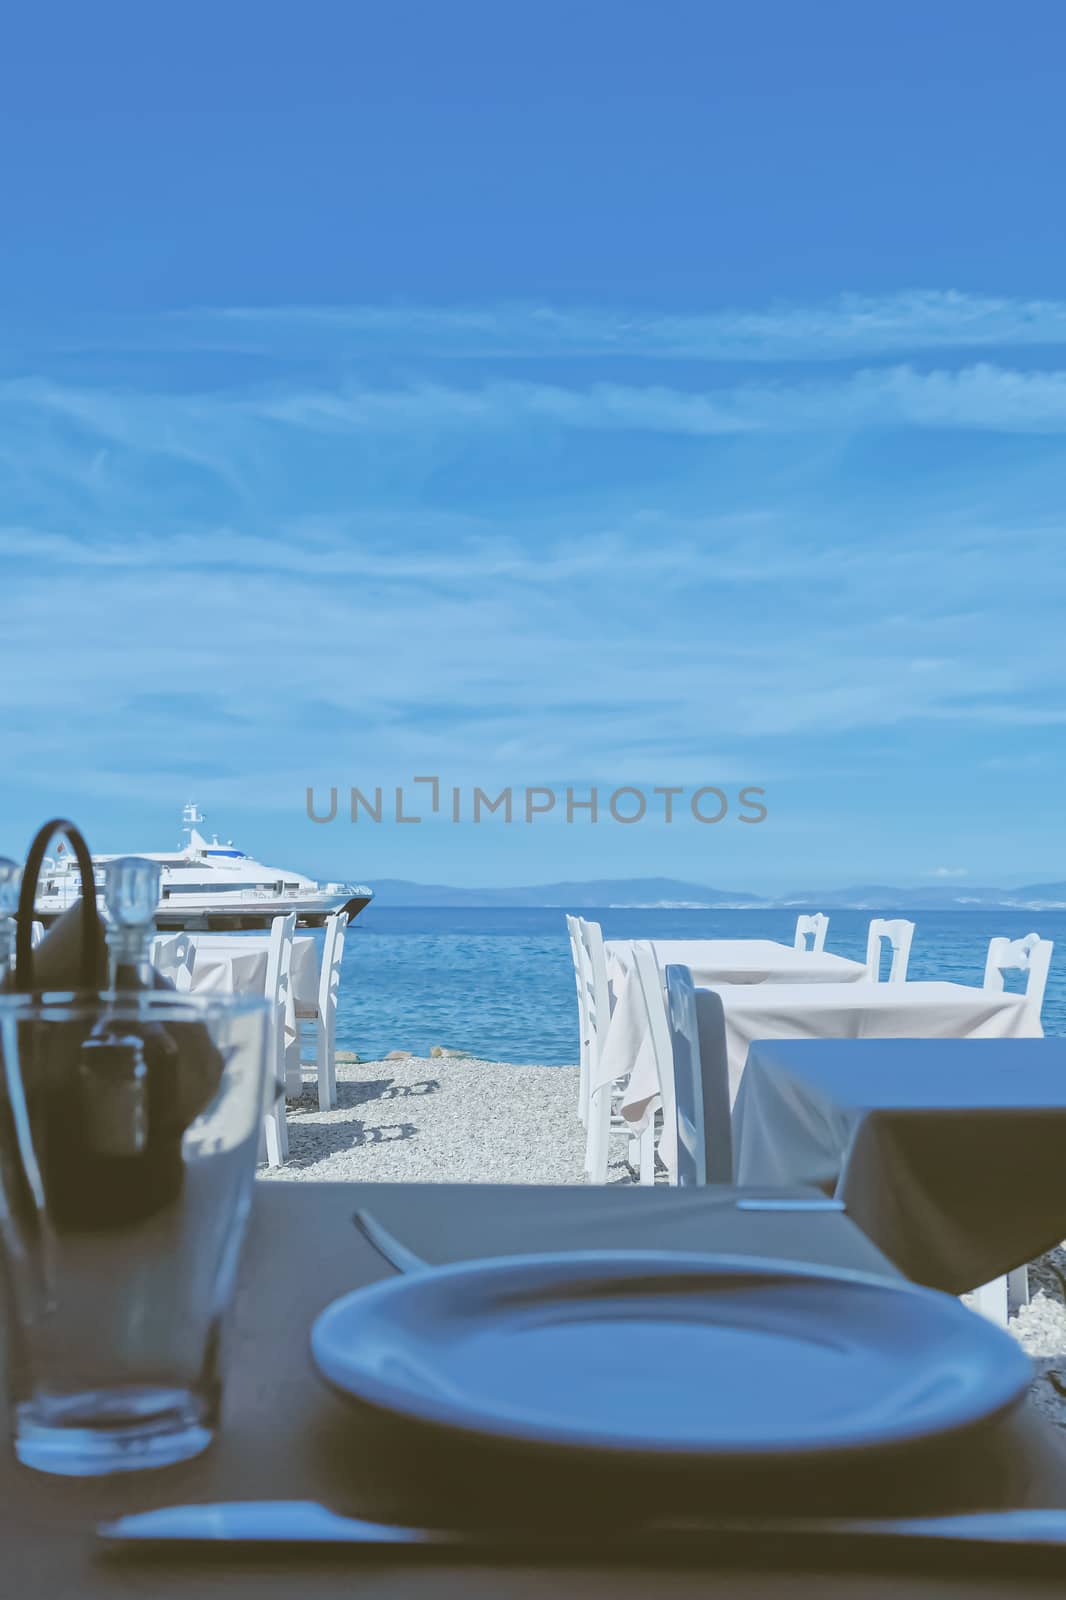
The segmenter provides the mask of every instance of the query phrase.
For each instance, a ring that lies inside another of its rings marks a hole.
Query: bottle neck
[[[124,927],[110,929],[108,937],[109,970],[111,987],[115,990],[149,989],[154,987],[154,971],[151,961],[151,943],[154,929],[147,927]]]

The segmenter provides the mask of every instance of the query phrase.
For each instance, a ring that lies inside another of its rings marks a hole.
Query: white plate
[[[324,1378],[339,1391],[390,1413],[483,1437],[571,1448],[700,1458],[832,1453],[872,1450],[955,1431],[999,1414],[1022,1397],[1032,1376],[1029,1362],[1012,1338],[950,1297],[892,1280],[783,1262],[685,1254],[598,1252],[467,1262],[390,1279],[346,1296],[323,1311],[311,1330],[312,1357]]]

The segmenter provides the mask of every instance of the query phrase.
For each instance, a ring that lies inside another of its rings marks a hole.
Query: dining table
[[[196,993],[262,994],[265,984],[270,934],[240,933],[196,933],[189,935],[195,951],[191,990]],[[313,1005],[316,999],[318,979],[318,961],[316,941],[312,935],[302,934],[293,938],[290,983],[296,1006]]]
[[[188,935],[195,950],[189,991],[196,994],[262,995],[265,989],[270,939],[270,933],[235,932],[231,933],[195,933]],[[299,1097],[302,1087],[298,1014],[313,1014],[317,1006],[319,977],[319,946],[313,935],[301,934],[293,937],[289,987],[285,1008],[283,1049],[286,1063],[286,1097],[292,1099]],[[156,943],[166,944],[166,937]]]
[[[767,939],[649,940],[661,971],[671,964],[689,967],[696,986],[709,987],[725,983],[741,986],[830,984],[853,983],[867,977],[866,965],[825,951],[808,951]],[[640,985],[636,978],[632,940],[606,940],[604,950],[612,1007],[605,1039],[593,1062],[592,1090],[628,1077],[640,1087],[655,1079],[655,1062]]]
[[[1062,1153],[1066,1145],[1066,1038],[1041,1039],[892,1039],[758,1040],[751,1045],[733,1116],[734,1166],[739,1183],[814,1184],[843,1202],[848,1214],[909,1278],[955,1293],[975,1289],[1033,1260],[1066,1238],[1066,1193]]]
[[[661,970],[669,964],[688,966],[697,986],[709,986],[721,982],[752,984],[792,982],[841,982],[861,980],[867,973],[866,964],[825,950],[808,950],[767,939],[661,939],[645,941],[651,945]],[[604,948],[609,980],[618,986],[631,969],[633,940],[606,940]]]
[[[883,1573],[856,1560],[846,1572],[799,1564],[793,1571],[719,1564],[711,1554],[692,1567],[673,1562],[667,1549],[658,1563],[634,1565],[612,1547],[612,1532],[639,1515],[645,1495],[661,1493],[656,1473],[632,1479],[578,1456],[560,1470],[528,1474],[523,1455],[481,1455],[464,1437],[447,1434],[435,1448],[416,1449],[391,1418],[342,1399],[319,1379],[309,1357],[310,1324],[333,1299],[392,1275],[395,1270],[352,1220],[364,1210],[432,1266],[488,1256],[623,1248],[703,1252],[815,1263],[840,1270],[897,1278],[897,1268],[840,1212],[747,1209],[765,1190],[720,1186],[691,1190],[413,1184],[259,1183],[226,1342],[228,1357],[221,1434],[204,1456],[169,1468],[79,1480],[49,1477],[17,1466],[9,1450],[0,1459],[1,1593],[87,1600],[292,1600],[370,1600],[538,1600],[575,1592],[594,1600],[645,1600],[650,1589],[674,1599],[871,1600],[959,1600],[1053,1593],[1041,1578]],[[916,1446],[910,1452],[801,1471],[770,1460],[747,1472],[729,1465],[687,1483],[693,1509],[706,1515],[929,1514],[982,1508],[1066,1507],[1066,1452],[1060,1432],[1030,1399],[973,1431]],[[102,1550],[93,1537],[98,1521],[165,1505],[239,1500],[314,1500],[349,1514],[443,1526],[537,1527],[569,1519],[602,1530],[584,1557],[538,1556],[526,1537],[516,1555],[492,1562],[445,1550],[411,1561],[363,1550],[316,1557],[301,1549]],[[811,1190],[772,1191],[804,1200]]]
[[[856,982],[745,984],[716,983],[712,986],[721,999],[725,1021],[731,1106],[736,1101],[750,1047],[755,1040],[799,1038],[1027,1038],[1043,1036],[1040,1023],[1024,995],[945,981],[881,982],[865,979]],[[621,1096],[622,1115],[639,1131],[660,1100],[654,1056],[649,1047],[636,1050]],[[670,1163],[671,1130],[664,1130],[663,1159]],[[618,1063],[611,1058],[593,1082],[601,1082]]]

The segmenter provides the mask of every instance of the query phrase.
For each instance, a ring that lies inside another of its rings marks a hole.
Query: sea
[[[552,1065],[574,1064],[578,1053],[577,997],[563,908],[423,908],[370,905],[349,928],[345,946],[338,1016],[338,1047],[373,1061],[396,1049],[424,1056],[435,1046],[462,1050],[487,1060]],[[885,907],[880,916],[905,916],[916,924],[908,972],[912,979],[942,979],[981,985],[989,939],[1000,934],[1015,938],[1033,931],[1055,942],[1043,1011],[1045,1034],[1066,1034],[1066,911],[896,911]],[[580,913],[600,923],[607,939],[769,938],[792,945],[796,915],[795,909],[722,910],[608,907]],[[826,950],[864,960],[870,911],[832,911]]]

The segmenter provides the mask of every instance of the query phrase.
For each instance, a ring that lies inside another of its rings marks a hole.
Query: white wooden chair
[[[158,938],[153,942],[151,959],[154,967],[178,992],[187,993],[192,989],[195,963],[195,943],[188,933],[181,932],[169,938]]]
[[[566,923],[574,969],[578,1008],[579,1030],[579,1094],[578,1113],[582,1124],[588,1126],[589,1063],[591,1045],[586,992],[586,983],[583,968],[583,953],[578,918],[567,914]]]
[[[983,987],[990,992],[1001,992],[1005,989],[1004,972],[1019,971],[1026,973],[1025,1006],[1027,1028],[1034,1035],[1041,1035],[1041,1011],[1054,943],[1032,933],[1019,940],[1002,937],[993,938],[989,943]],[[1029,1302],[1028,1269],[1023,1266],[975,1291],[974,1303],[977,1310],[999,1324],[1006,1325],[1010,1309]]]
[[[347,912],[339,912],[327,918],[316,1000],[313,1006],[296,1005],[297,1026],[313,1023],[315,1044],[313,1060],[301,1061],[301,1066],[314,1066],[317,1078],[319,1106],[323,1111],[337,1106],[336,1069],[336,1019],[342,961],[348,917]]]
[[[614,1113],[616,1085],[605,1084],[592,1091],[591,1079],[603,1048],[611,1015],[611,1002],[601,925],[578,918],[577,923],[589,1040],[590,1090],[587,1101],[586,1142],[586,1176],[591,1183],[606,1183],[612,1122],[617,1123]]]
[[[882,941],[887,940],[891,946],[892,955],[887,982],[905,982],[915,924],[903,919],[890,920],[874,919],[869,923],[866,962],[868,977],[874,981],[880,981]]]
[[[829,919],[824,913],[807,915],[799,915],[797,919],[794,940],[794,949],[815,953],[821,952],[824,948]],[[806,944],[809,937],[812,941],[811,945]]]
[[[1004,988],[1004,973],[1008,971],[1021,971],[1026,973],[1026,1019],[1035,1033],[1041,1032],[1041,1013],[1053,946],[1052,942],[1031,933],[1022,939],[1014,940],[1004,937],[993,938],[989,944],[983,985],[986,990],[1001,992]]]
[[[671,1180],[682,1186],[732,1182],[733,1162],[727,1052],[724,1012],[719,995],[710,989],[695,989],[689,968],[670,964],[665,973],[666,1007],[672,1057],[677,1145],[677,1169]]]
[[[667,1017],[664,981],[652,944],[639,940],[633,946],[634,980],[638,982],[643,1000],[647,1030],[651,1043],[659,1086],[663,1129],[676,1124],[673,1053]],[[641,1184],[655,1183],[654,1120],[641,1137],[639,1175]],[[667,1166],[668,1179],[671,1184],[676,1184],[676,1173]]]
[[[653,1161],[652,1134],[636,1135],[622,1116],[618,1104],[623,1088],[621,1083],[604,1084],[592,1093],[591,1081],[606,1040],[612,1009],[602,931],[599,924],[578,918],[578,928],[589,1037],[590,1090],[587,1102],[586,1147],[586,1178],[593,1183],[606,1183],[611,1134],[625,1134],[629,1140],[629,1160],[632,1167],[647,1170],[649,1161]]]
[[[293,941],[296,921],[296,913],[273,918],[271,923],[264,991],[266,999],[272,1003],[274,1016],[272,1066],[273,1070],[273,1092],[264,1112],[263,1131],[260,1143],[260,1153],[270,1167],[280,1166],[288,1155],[288,1139],[285,1100],[286,1075],[285,1048],[286,1018],[288,1009]]]

